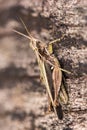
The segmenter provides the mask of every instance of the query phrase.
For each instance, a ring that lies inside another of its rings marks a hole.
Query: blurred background
[[[42,87],[40,81],[39,76],[39,72],[35,55],[34,54],[29,46],[29,41],[25,38],[19,35],[12,31],[12,29],[15,29],[23,33],[27,34],[25,30],[23,25],[21,23],[20,18],[23,18],[22,19],[33,36],[42,40],[47,40],[48,37],[49,39],[48,26],[48,19],[44,17],[41,16],[40,13],[42,9],[42,1],[40,0],[31,0],[19,0],[0,0],[0,130],[39,130],[46,129],[41,124],[42,120],[41,120],[44,115],[44,106],[45,108],[47,98],[45,94],[45,90],[43,86]]]

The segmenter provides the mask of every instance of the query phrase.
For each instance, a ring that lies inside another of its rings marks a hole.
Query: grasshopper
[[[68,100],[68,98],[64,85],[62,81],[63,76],[62,75],[62,71],[69,72],[60,68],[60,65],[58,60],[53,53],[53,49],[52,44],[58,41],[60,41],[60,39],[57,39],[53,41],[46,45],[46,44],[39,40],[33,37],[29,32],[26,26],[22,20],[21,20],[28,34],[28,36],[22,33],[15,30],[12,30],[15,32],[29,39],[30,41],[29,45],[35,53],[37,58],[38,63],[40,71],[40,75],[43,82],[46,88],[48,94],[49,100],[49,104],[48,111],[54,111],[56,114],[57,115],[56,109],[59,104],[67,104]]]

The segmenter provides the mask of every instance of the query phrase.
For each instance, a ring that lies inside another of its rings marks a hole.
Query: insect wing
[[[62,72],[61,71],[58,67],[57,65],[56,67],[54,67],[52,74],[53,83],[54,91],[54,101],[55,105],[58,105],[58,101],[59,93],[62,81]]]

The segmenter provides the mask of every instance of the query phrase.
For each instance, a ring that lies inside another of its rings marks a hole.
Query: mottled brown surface
[[[59,1],[53,0],[38,0],[23,0],[14,0],[16,1],[8,0],[0,0],[0,130],[87,130],[87,68],[87,24],[87,4],[86,0],[67,0],[57,0]],[[20,17],[23,19],[28,28],[31,31],[32,35],[41,40],[46,42],[56,38],[60,37],[64,34],[66,35],[62,41],[58,44],[54,45],[54,52],[58,57],[63,68],[64,68],[72,72],[72,75],[65,74],[67,86],[67,88],[69,95],[69,102],[67,106],[63,106],[63,119],[58,121],[54,114],[49,115],[45,115],[44,112],[47,106],[47,96],[45,88],[40,82],[39,75],[39,70],[37,64],[35,55],[29,47],[28,40],[11,31],[14,28],[24,33],[26,33],[23,26],[18,18]]]

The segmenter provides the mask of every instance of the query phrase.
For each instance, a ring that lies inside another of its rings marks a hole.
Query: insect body
[[[47,90],[49,98],[49,106],[48,111],[54,110],[55,114],[56,112],[57,114],[56,109],[59,104],[60,103],[64,103],[65,105],[68,101],[68,97],[63,84],[62,79],[62,72],[60,66],[60,65],[57,59],[52,52],[53,51],[49,51],[48,49],[50,45],[49,43],[48,46],[44,45],[45,44],[39,41],[34,42],[36,43],[31,43],[31,45],[33,44],[35,45],[34,50],[37,57],[38,62],[40,70],[41,78],[42,79],[45,86]]]
[[[45,45],[42,41],[40,41],[37,39],[33,38],[29,32],[28,31],[22,20],[23,25],[24,24],[25,28],[26,29],[28,34],[30,35],[28,36],[27,36],[23,34],[22,33],[15,30],[13,31],[29,39],[30,40],[30,44],[29,44],[30,46],[34,51],[36,55],[40,71],[41,78],[46,88],[49,98],[49,109],[51,112],[52,108],[56,114],[56,108],[58,105],[63,103],[66,104],[68,100],[68,97],[63,84],[62,80],[63,76],[62,78],[62,71],[60,70],[66,71],[62,69],[61,70],[59,62],[55,56],[54,55],[52,49],[52,45],[51,43],[54,43],[52,42],[48,44],[49,45]],[[58,40],[53,41],[55,42],[56,41]],[[50,47],[51,49],[49,49]]]

